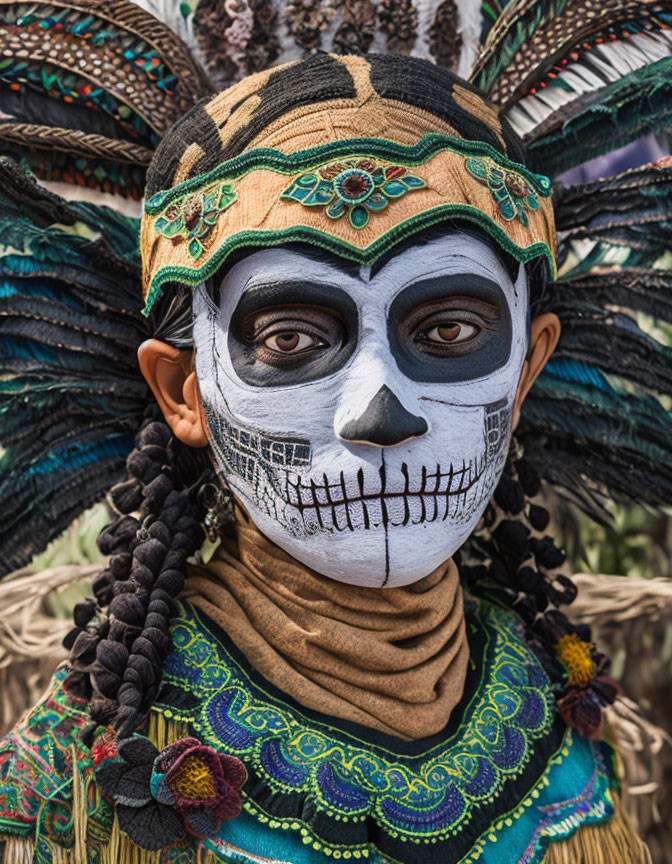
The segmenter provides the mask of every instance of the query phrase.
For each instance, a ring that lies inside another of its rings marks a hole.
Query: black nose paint
[[[339,436],[342,440],[372,444],[380,446],[392,446],[412,438],[419,437],[427,433],[428,425],[424,418],[414,415],[405,408],[396,396],[387,386],[383,385],[371,400],[364,412],[359,418],[347,422],[342,429]]]

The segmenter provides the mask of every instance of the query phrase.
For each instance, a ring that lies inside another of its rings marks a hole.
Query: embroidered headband
[[[149,311],[168,282],[196,285],[212,275],[235,249],[308,241],[362,264],[370,264],[404,237],[445,219],[463,219],[477,224],[514,257],[523,262],[545,255],[554,273],[555,234],[549,178],[530,172],[520,161],[519,143],[481,96],[441,68],[434,69],[425,94],[410,94],[394,76],[395,58],[384,55],[363,58],[321,55],[299,64],[291,64],[253,76],[192,110],[164,139],[150,170],[141,234],[145,314]]]

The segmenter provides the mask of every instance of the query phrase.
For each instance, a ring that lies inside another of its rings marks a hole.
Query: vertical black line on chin
[[[383,488],[381,492],[381,504],[383,515],[384,538],[385,544],[385,577],[381,587],[386,587],[390,576],[389,538],[389,519],[386,518],[384,496],[385,489],[383,484]],[[385,467],[384,450],[381,448],[381,466],[384,477],[385,475]]]

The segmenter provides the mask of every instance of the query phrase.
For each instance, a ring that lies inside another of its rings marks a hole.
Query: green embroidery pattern
[[[262,169],[292,176],[300,172],[317,176],[315,167],[351,159],[353,153],[364,154],[359,158],[394,167],[424,165],[441,151],[451,151],[467,159],[491,161],[507,173],[514,173],[524,179],[538,197],[548,198],[552,192],[549,178],[530,172],[526,167],[503,156],[488,144],[463,140],[441,133],[427,133],[418,143],[409,146],[379,138],[362,138],[344,139],[289,154],[270,148],[253,149],[221,164],[209,172],[157,193],[144,203],[147,216],[163,215],[169,204],[180,202],[187,196],[219,182],[231,184],[254,170]],[[200,266],[166,264],[155,272],[148,287],[143,314],[147,315],[167,282],[178,281],[188,285],[196,285],[213,275],[231,253],[238,249],[251,246],[272,246],[294,242],[307,242],[366,266],[373,264],[379,256],[400,241],[416,232],[448,218],[465,219],[476,223],[517,260],[527,262],[541,255],[546,257],[554,274],[555,270],[554,251],[542,239],[528,246],[518,246],[508,235],[504,227],[473,205],[447,202],[407,218],[362,249],[330,234],[328,230],[299,225],[278,229],[247,228],[229,235]],[[368,216],[375,211],[375,198],[372,207],[360,204],[347,204],[343,213],[362,205]],[[301,194],[294,183],[282,195],[294,190],[293,201]],[[384,196],[388,202],[395,200],[393,196]],[[357,211],[355,222],[364,215]]]
[[[158,233],[170,239],[176,244],[187,241],[189,254],[195,261],[204,253],[207,240],[222,213],[237,200],[237,193],[232,182],[217,181],[201,189],[186,193],[166,206],[154,226]],[[162,192],[150,199],[149,204],[162,197]]]
[[[74,843],[73,812],[73,771],[76,766],[84,781],[87,813],[87,843],[90,864],[100,862],[99,845],[106,843],[112,823],[113,809],[97,790],[93,773],[94,767],[88,749],[82,744],[78,733],[90,719],[86,704],[68,695],[62,686],[67,670],[61,669],[56,673],[49,695],[35,707],[8,736],[0,741],[0,833],[31,835],[35,840],[34,864],[50,864],[57,859],[57,847],[72,848]]]
[[[483,185],[487,186],[497,204],[501,216],[507,221],[511,221],[517,218],[526,228],[529,224],[528,211],[538,211],[540,204],[539,199],[531,183],[520,173],[500,167],[496,162],[488,157],[483,158],[467,158],[465,163],[467,171]],[[540,187],[550,193],[550,179],[541,175],[535,175]]]
[[[355,837],[367,836],[366,821],[373,819],[382,831],[401,842],[434,843],[456,836],[462,828],[473,832],[475,818],[500,795],[507,784],[522,775],[539,739],[549,739],[554,720],[554,695],[545,671],[521,638],[515,616],[476,599],[469,604],[474,618],[488,635],[481,684],[465,712],[462,725],[453,737],[416,756],[401,756],[308,719],[253,684],[219,640],[191,613],[180,615],[172,622],[174,650],[164,665],[164,682],[190,696],[190,709],[163,704],[161,694],[155,707],[167,717],[188,722],[204,743],[245,760],[254,788],[265,787],[271,797],[305,794],[308,808],[334,820],[338,832],[350,849],[367,850],[369,841],[358,842]],[[266,801],[248,793],[245,809],[259,818],[270,816]],[[311,837],[309,828],[297,826],[321,848],[332,848],[324,837]]]
[[[281,199],[296,201],[307,207],[326,207],[326,215],[331,219],[339,219],[346,213],[353,228],[362,229],[369,223],[369,214],[386,210],[389,201],[400,198],[409,191],[426,187],[425,181],[407,171],[403,166],[383,163],[368,157],[354,157],[327,163],[299,176],[281,195]]]

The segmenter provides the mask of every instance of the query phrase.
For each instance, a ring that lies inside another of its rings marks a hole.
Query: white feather
[[[604,81],[615,82],[634,71],[659,60],[672,55],[672,32],[662,31],[656,34],[645,32],[624,39],[597,45],[589,52],[582,56],[581,61],[568,64],[555,78],[548,81],[546,88],[537,88],[536,94],[529,94],[507,112],[507,116],[519,135],[526,135],[550,116],[578,97],[595,93],[607,85]],[[564,85],[568,85],[572,90],[567,90]]]
[[[476,61],[480,48],[481,26],[481,0],[455,0],[458,12],[458,32],[462,41],[462,45],[456,73],[464,79],[468,79]]]

